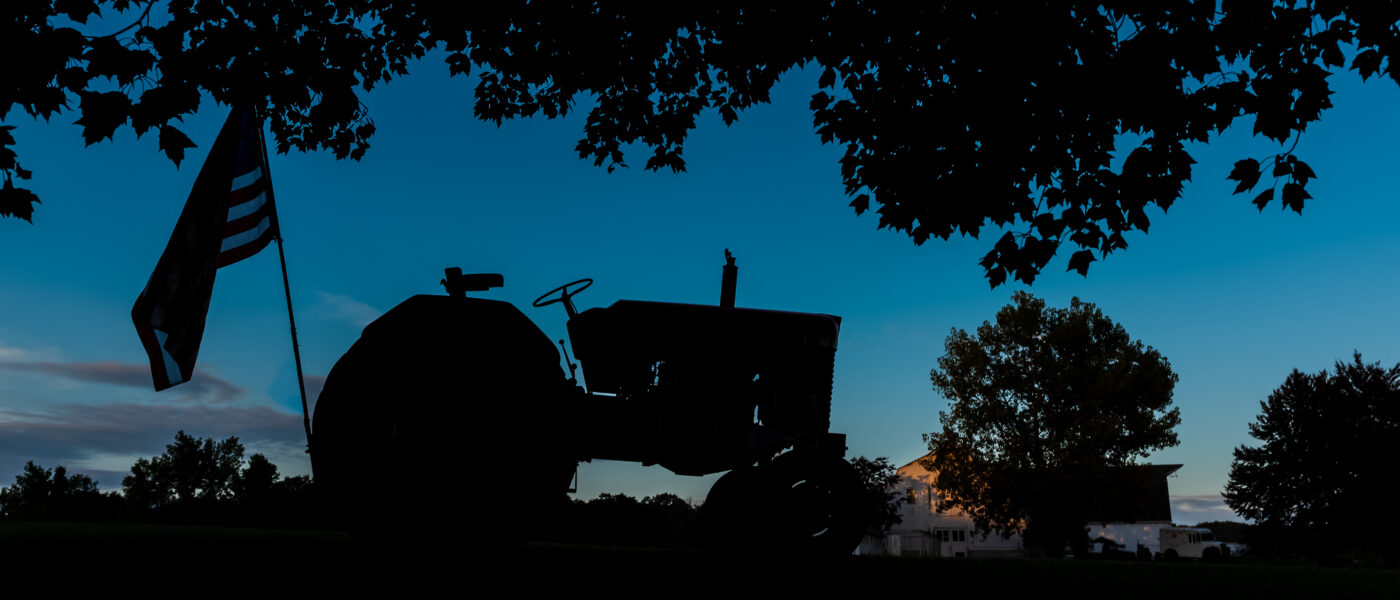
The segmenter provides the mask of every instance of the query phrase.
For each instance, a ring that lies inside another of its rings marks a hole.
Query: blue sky
[[[839,147],[819,144],[807,107],[816,74],[790,71],[774,92],[772,104],[749,110],[730,128],[708,114],[686,144],[687,173],[643,172],[644,149],[628,155],[638,167],[609,174],[576,156],[584,109],[569,118],[485,124],[471,119],[471,80],[446,78],[446,68],[430,57],[415,73],[363,97],[379,130],[363,162],[337,161],[328,153],[273,155],[271,162],[310,392],[371,319],[413,294],[439,293],[443,266],[504,274],[506,286],[485,296],[514,302],[553,339],[566,334],[561,307],[528,308],[535,296],[567,281],[591,276],[597,283],[576,299],[582,309],[624,299],[714,303],[725,247],[738,256],[740,306],[837,314],[844,318],[837,363],[832,429],[849,435],[850,453],[907,462],[927,451],[920,434],[938,429],[937,412],[948,404],[931,390],[929,377],[951,328],[973,329],[1007,303],[1019,284],[990,289],[977,262],[999,234],[914,246],[906,236],[877,229],[874,215],[855,217],[838,176]],[[264,452],[288,475],[308,472],[276,253],[271,250],[220,271],[196,374],[189,384],[155,394],[129,312],[155,264],[227,109],[207,101],[183,129],[199,145],[178,170],[157,152],[155,135],[136,140],[130,131],[86,149],[69,113],[46,123],[12,119],[19,157],[42,200],[32,224],[1,220],[0,224],[0,482],[30,460],[92,474],[104,489],[115,489],[130,462],[159,453],[179,428],[198,436],[239,436],[250,452]],[[1367,362],[1396,363],[1399,238],[1392,231],[1400,216],[1393,141],[1400,138],[1396,85],[1336,75],[1334,105],[1304,137],[1297,152],[1319,174],[1303,216],[1271,206],[1261,214],[1224,179],[1235,160],[1277,152],[1242,121],[1211,145],[1193,147],[1195,178],[1168,214],[1154,213],[1150,234],[1132,234],[1128,250],[1094,264],[1087,279],[1064,271],[1068,250],[1028,289],[1058,307],[1076,296],[1097,305],[1135,337],[1163,352],[1179,376],[1180,446],[1154,454],[1149,461],[1185,465],[1170,482],[1177,522],[1227,517],[1219,502],[1234,447],[1251,441],[1246,432],[1263,399],[1295,368],[1315,373],[1359,350]],[[700,501],[714,478],[673,477],[659,467],[597,462],[580,472],[580,498],[613,491],[640,496],[671,492]],[[463,474],[469,476],[473,457],[461,457]]]

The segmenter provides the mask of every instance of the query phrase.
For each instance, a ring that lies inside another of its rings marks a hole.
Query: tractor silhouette
[[[543,293],[532,306],[563,305],[574,356],[583,367],[585,390],[562,340],[566,378],[554,342],[510,303],[466,296],[504,285],[499,274],[462,275],[460,269],[447,269],[445,296],[414,296],[373,321],[329,373],[315,409],[311,451],[315,479],[348,529],[370,538],[421,541],[443,536],[491,543],[526,538],[546,527],[552,510],[568,497],[579,461],[600,459],[658,464],[678,474],[698,476],[727,471],[711,488],[699,516],[702,538],[711,549],[780,549],[785,552],[851,553],[865,531],[858,511],[861,481],[845,458],[845,435],[828,431],[839,316],[733,307],[738,267],[726,249],[719,306],[621,300],[608,307],[577,311],[572,298],[593,284],[586,278]]]

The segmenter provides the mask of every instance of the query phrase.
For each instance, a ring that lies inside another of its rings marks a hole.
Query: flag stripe
[[[233,177],[231,187],[234,191],[247,187],[262,178],[262,171],[261,166],[257,166],[252,170],[246,173]]]
[[[254,213],[266,204],[267,197],[266,192],[260,192],[250,200],[230,206],[227,219],[230,223]]]
[[[219,254],[217,266],[221,268],[228,265],[238,262],[255,254],[268,245],[272,238],[272,232],[269,230],[263,232],[262,236],[252,242],[241,245]]]
[[[260,180],[253,184],[245,187],[231,190],[230,196],[229,205],[233,206],[245,203],[266,192],[266,187],[263,182],[264,180]]]
[[[222,237],[227,237],[235,235],[247,230],[254,229],[265,219],[269,217],[271,212],[267,207],[255,211],[250,214],[235,220],[230,220],[226,225],[222,233]]]
[[[224,237],[221,248],[221,252],[227,252],[240,246],[253,242],[259,238],[270,229],[270,217],[264,217],[255,227]]]

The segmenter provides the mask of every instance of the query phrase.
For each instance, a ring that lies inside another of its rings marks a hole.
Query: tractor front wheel
[[[775,541],[787,548],[815,554],[834,555],[850,554],[861,541],[865,528],[860,509],[862,486],[859,476],[849,462],[834,456],[795,451],[778,457],[763,470],[769,511],[763,520],[771,527]]]
[[[810,554],[843,555],[852,553],[865,532],[860,510],[861,482],[853,467],[846,461],[834,456],[796,451],[780,456],[762,467],[741,467],[722,476],[712,488],[697,520],[703,547],[716,551],[793,552]]]

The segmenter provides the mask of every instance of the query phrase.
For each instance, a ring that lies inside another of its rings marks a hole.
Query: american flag
[[[251,110],[236,108],[229,115],[201,169],[166,248],[132,310],[133,320],[151,365],[155,389],[162,390],[188,380],[192,374],[202,336],[217,269],[239,261],[261,251],[276,235],[277,221],[261,132],[261,122]]]

